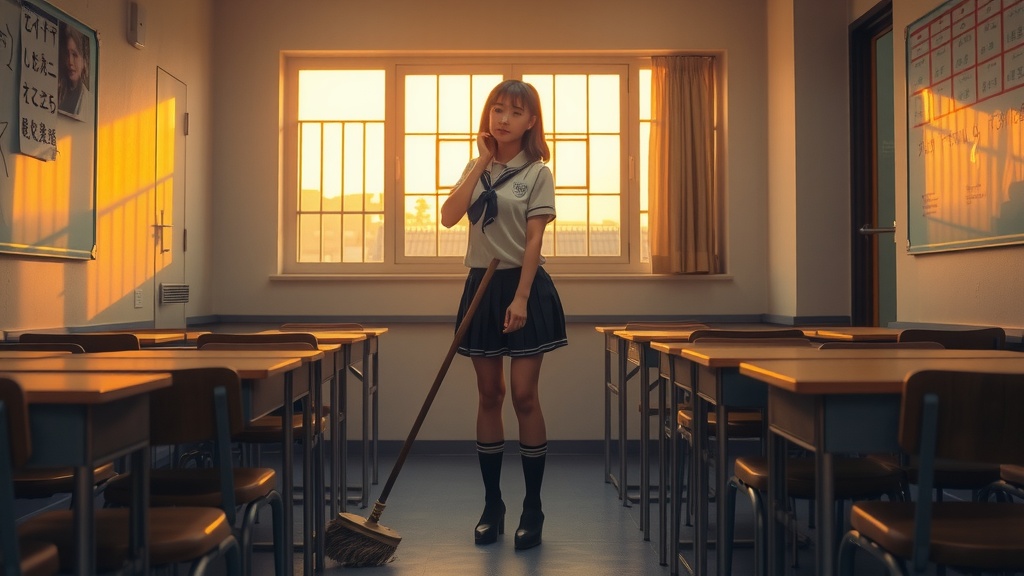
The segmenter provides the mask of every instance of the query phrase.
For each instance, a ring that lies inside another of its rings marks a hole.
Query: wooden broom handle
[[[403,445],[397,460],[376,502],[381,505],[385,504],[391,490],[414,442],[458,348],[481,301],[484,293],[500,261],[496,258],[491,261],[457,330],[451,345],[406,440]]]

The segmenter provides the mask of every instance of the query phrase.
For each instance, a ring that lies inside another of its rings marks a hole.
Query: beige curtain
[[[665,274],[702,274],[718,272],[715,158],[715,63],[713,57],[697,56],[666,56],[652,58],[652,95],[649,173],[649,225],[652,272]]]

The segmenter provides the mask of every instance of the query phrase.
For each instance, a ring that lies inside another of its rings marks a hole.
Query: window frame
[[[341,276],[461,274],[465,269],[460,256],[414,257],[404,255],[405,228],[404,167],[404,107],[403,72],[416,71],[433,74],[460,73],[503,73],[508,78],[518,78],[525,74],[601,74],[613,69],[622,76],[620,107],[621,143],[623,148],[620,154],[620,256],[549,256],[544,268],[556,274],[603,275],[651,275],[650,262],[641,262],[641,237],[639,151],[639,78],[641,68],[650,68],[650,57],[634,55],[586,55],[496,54],[478,57],[444,54],[431,55],[346,53],[309,55],[301,53],[287,53],[282,56],[281,157],[279,169],[279,268],[282,274],[308,274]],[[384,182],[384,263],[298,262],[297,222],[299,189],[298,71],[312,69],[383,70],[385,75]],[[550,113],[545,110],[545,123],[550,122]]]

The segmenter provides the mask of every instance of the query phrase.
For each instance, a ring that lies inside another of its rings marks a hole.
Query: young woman
[[[89,47],[88,40],[83,33],[72,26],[61,22],[60,31],[60,75],[58,83],[58,107],[60,112],[73,116],[79,116],[82,111],[82,105],[88,95],[89,87]]]
[[[540,496],[547,449],[546,429],[537,391],[544,353],[567,344],[563,309],[551,278],[542,267],[541,246],[546,225],[555,217],[554,182],[549,168],[543,164],[550,156],[544,135],[539,96],[533,85],[510,79],[493,88],[483,109],[477,141],[479,156],[470,162],[462,177],[441,208],[441,223],[450,229],[467,214],[471,223],[465,264],[469,268],[457,320],[461,321],[490,261],[495,258],[501,260],[458,351],[471,358],[476,373],[479,398],[476,427],[477,449],[485,490],[485,507],[475,531],[476,544],[492,544],[504,530],[505,506],[501,498],[500,477],[505,442],[501,407],[506,393],[503,357],[509,356],[512,401],[521,432],[519,440],[526,491],[520,523],[515,535],[515,549],[525,549],[540,545],[544,518]]]

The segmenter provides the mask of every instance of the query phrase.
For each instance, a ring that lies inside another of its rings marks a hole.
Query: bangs
[[[494,103],[504,101],[515,107],[518,107],[533,113],[537,112],[533,110],[529,104],[529,93],[523,84],[518,82],[512,83],[510,82],[500,88],[494,96]]]

